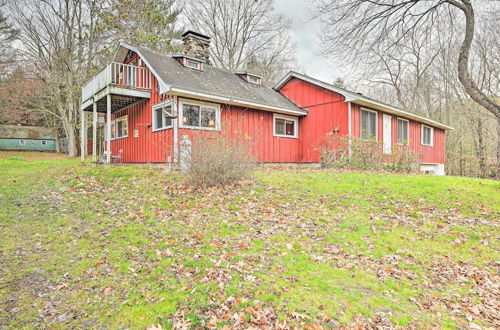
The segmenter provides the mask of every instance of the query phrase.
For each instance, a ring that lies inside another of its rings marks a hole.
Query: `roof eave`
[[[278,91],[292,78],[297,78],[315,85],[319,86],[337,93],[345,97],[345,102],[349,102],[373,108],[400,116],[404,118],[410,119],[439,128],[446,130],[453,130],[453,127],[448,126],[428,118],[404,111],[398,108],[364,97],[360,94],[352,92],[333,86],[332,85],[307,76],[293,71],[290,71],[282,80],[275,85],[274,89]]]
[[[298,110],[279,107],[262,104],[243,100],[216,95],[192,91],[176,87],[171,87],[169,91],[170,94],[173,95],[195,98],[203,98],[201,99],[227,104],[241,106],[265,111],[269,111],[297,116],[303,116],[308,114],[308,111],[303,109]]]
[[[453,130],[454,128],[443,124],[428,118],[411,113],[407,112],[395,107],[371,100],[365,98],[359,97],[361,98],[348,100],[350,102],[363,106],[369,107],[378,110],[386,112],[406,119],[411,119],[415,121],[429,125],[434,127],[446,130]]]

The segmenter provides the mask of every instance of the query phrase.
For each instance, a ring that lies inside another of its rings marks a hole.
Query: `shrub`
[[[194,139],[192,147],[190,168],[186,174],[187,178],[188,184],[195,186],[202,186],[209,187],[223,185],[228,185],[241,180],[247,178],[256,165],[256,160],[251,148],[250,144],[245,141],[220,137],[211,138],[203,137],[199,137]]]
[[[391,154],[383,154],[383,143],[374,139],[365,140],[355,137],[351,137],[328,135],[321,143],[319,148],[321,155],[321,165],[325,168],[334,168],[364,170],[377,171],[387,170],[388,171],[409,173],[414,172],[418,169],[419,158],[417,154],[406,146],[393,146]]]

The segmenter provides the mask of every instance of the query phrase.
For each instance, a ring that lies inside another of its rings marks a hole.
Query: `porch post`
[[[84,162],[85,154],[85,142],[84,140],[85,136],[84,131],[85,133],[85,116],[83,108],[81,106],[80,113],[80,148],[81,162]]]
[[[84,150],[83,148],[84,156],[87,157],[88,155],[88,125],[89,113],[86,111],[84,111],[83,114],[83,118],[85,125],[83,134],[83,138],[84,144],[83,143]]]
[[[178,133],[178,120],[179,120],[178,116],[179,112],[178,105],[178,100],[177,96],[173,96],[173,112],[176,116],[173,120],[173,159],[174,163],[178,163],[179,154]]]
[[[97,104],[94,99],[93,104],[93,119],[92,124],[93,122],[92,133],[92,158],[93,162],[97,162]]]
[[[107,130],[107,145],[106,149],[107,151],[106,156],[106,160],[107,164],[110,164],[111,160],[111,95],[109,92],[107,95],[107,116],[106,120]]]

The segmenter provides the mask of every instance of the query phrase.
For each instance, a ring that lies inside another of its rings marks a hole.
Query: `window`
[[[424,145],[429,146],[433,146],[433,128],[425,125],[422,125],[421,132],[421,144]]]
[[[186,59],[186,65],[187,67],[199,70],[201,70],[201,63],[190,59]]]
[[[43,140],[42,139],[41,144],[42,146],[46,146],[47,145],[47,141]]]
[[[156,131],[173,127],[173,103],[171,99],[164,102],[160,103],[153,106],[153,131]]]
[[[212,130],[220,130],[220,109],[218,105],[212,104],[198,103],[192,102],[194,103],[181,102],[182,117],[182,127],[187,128],[201,129]]]
[[[367,140],[373,138],[377,139],[377,112],[369,110],[363,109],[361,111],[361,138],[365,140]]]
[[[22,139],[20,141],[19,139],[19,144],[22,145],[26,145],[26,140]]]
[[[124,116],[119,118],[116,120],[116,137],[119,138],[127,137],[128,135],[128,116]]]
[[[283,116],[279,115],[274,115],[274,136],[281,137],[285,137],[298,138],[298,119],[294,117]]]
[[[409,143],[409,121],[405,119],[398,118],[397,121],[397,143],[401,145],[408,145]]]
[[[261,79],[258,77],[252,75],[248,75],[248,80],[251,84],[252,83],[260,85]]]
[[[124,138],[128,136],[128,116],[123,116],[121,117],[111,121],[111,139]]]

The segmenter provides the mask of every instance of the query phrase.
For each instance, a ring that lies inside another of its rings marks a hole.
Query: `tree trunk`
[[[477,126],[478,137],[477,150],[477,154],[479,165],[479,177],[484,178],[486,177],[486,165],[485,148],[486,150],[485,142],[483,138],[483,123],[481,119],[478,119]]]
[[[482,92],[472,78],[469,71],[468,67],[470,51],[474,35],[475,25],[475,20],[473,7],[470,0],[464,0],[460,3],[454,0],[447,0],[449,3],[462,10],[465,16],[466,22],[465,31],[465,35],[459,55],[458,66],[458,77],[467,94],[478,104],[482,106],[492,113],[496,118],[500,118],[500,105],[495,102]]]
[[[70,119],[67,112],[64,108],[64,104],[59,102],[58,106],[60,115],[67,141],[67,145],[68,157],[72,158],[78,156],[77,140],[75,130],[75,128]]]
[[[55,142],[56,152],[59,153],[61,152],[60,142],[59,138],[60,139],[58,131],[56,129],[56,133],[55,138],[56,138]]]

